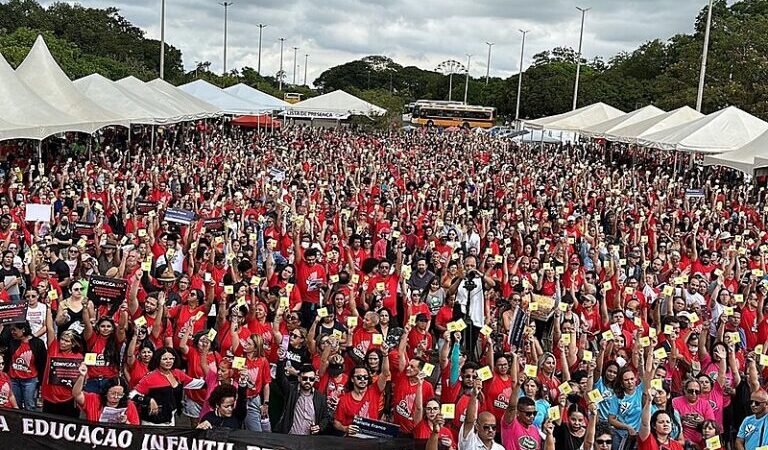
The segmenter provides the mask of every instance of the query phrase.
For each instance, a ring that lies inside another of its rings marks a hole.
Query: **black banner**
[[[155,210],[157,206],[157,202],[144,200],[136,200],[136,213],[139,215],[147,215],[148,212]]]
[[[0,325],[3,325],[15,323],[22,323],[26,321],[27,306],[28,306],[26,302],[22,303],[6,303],[0,304]]]
[[[95,234],[95,223],[81,222],[76,222],[73,227],[73,235],[77,237],[84,237],[90,242],[92,242]]]
[[[79,375],[79,365],[83,362],[83,358],[51,357],[50,362],[51,366],[49,372],[49,384],[53,385],[64,386],[72,388]]]
[[[365,418],[366,417],[354,416],[352,424],[359,426],[359,431],[354,437],[365,439],[380,438],[390,439],[399,435],[399,426],[391,423]]]
[[[136,450],[208,450],[336,450],[347,447],[359,450],[404,450],[413,448],[413,441],[408,439],[355,439],[326,436],[297,436],[223,429],[203,430],[168,427],[134,426],[89,422],[41,413],[23,412],[19,410],[0,409],[0,446],[10,449],[41,450],[115,449]]]
[[[125,298],[128,286],[128,282],[125,280],[92,275],[89,279],[88,293],[87,297],[97,306],[105,304],[112,305],[116,305],[122,303]]]
[[[168,208],[165,213],[164,219],[169,222],[175,222],[184,225],[189,225],[193,221],[195,217],[195,213],[189,210],[174,208]]]
[[[216,217],[214,218],[209,218],[203,219],[203,225],[206,229],[206,231],[211,232],[224,232],[224,217]]]

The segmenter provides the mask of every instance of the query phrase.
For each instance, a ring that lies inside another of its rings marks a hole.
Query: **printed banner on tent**
[[[101,305],[105,304],[114,305],[122,303],[125,298],[128,286],[128,282],[125,280],[92,275],[89,279],[88,297],[96,305]]]
[[[309,119],[319,119],[342,120],[349,118],[351,114],[348,112],[320,111],[293,109],[287,109],[286,111],[280,114],[287,117]]]
[[[26,450],[39,450],[55,448],[61,450],[98,449],[148,450],[195,449],[248,450],[334,450],[352,445],[348,438],[325,436],[297,436],[223,429],[205,430],[175,427],[134,426],[110,423],[92,422],[47,414],[2,408],[0,412],[0,445],[4,448],[22,448]],[[354,442],[355,450],[404,450],[413,448],[413,440],[396,438],[359,440]]]

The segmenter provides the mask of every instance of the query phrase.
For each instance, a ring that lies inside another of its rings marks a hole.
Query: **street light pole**
[[[164,54],[165,48],[165,8],[166,0],[161,0],[161,36],[160,62],[160,66],[159,70],[160,74],[160,79],[164,79],[164,74],[165,58]]]
[[[519,30],[522,34],[521,52],[520,56],[519,71],[516,104],[515,117],[515,121],[519,121],[520,112],[521,94],[522,82],[523,70],[524,58],[525,40],[528,30]]]
[[[280,60],[278,76],[279,80],[279,90],[282,91],[282,87],[283,71],[283,51],[285,38],[280,38]]]
[[[223,75],[227,75],[227,45],[228,23],[228,7],[232,6],[234,2],[230,2],[224,1],[226,2],[220,3],[224,8],[224,37],[223,60]]]
[[[297,53],[298,47],[293,47],[294,51],[294,58],[293,77],[293,84],[295,87],[296,83],[297,61]]]
[[[702,107],[707,61],[710,33],[712,14],[712,9],[713,1],[709,0],[704,42],[698,89],[696,105],[696,109],[699,113]]]
[[[468,60],[468,62],[466,70],[465,91],[464,92],[464,101],[463,101],[466,106],[467,102],[468,92],[469,80],[470,72],[471,54],[467,54]]]
[[[486,42],[486,45],[488,45],[487,65],[486,80],[486,85],[490,84],[489,83],[489,78],[491,59],[491,49],[494,44],[495,43],[490,42]]]
[[[258,59],[257,68],[257,72],[260,76],[261,67],[262,49],[262,35],[263,29],[267,26],[262,24],[258,24],[259,30]]]
[[[580,73],[581,59],[584,27],[585,15],[591,8],[586,8],[576,7],[582,14],[581,23],[581,27],[579,43],[577,59],[577,67],[575,84],[574,88],[573,103],[573,110],[575,110],[577,106],[578,91],[579,85]]]
[[[309,54],[305,54],[304,74],[304,80],[303,85],[307,86],[307,72],[308,60]]]

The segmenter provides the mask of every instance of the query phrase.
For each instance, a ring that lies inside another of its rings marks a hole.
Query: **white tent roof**
[[[589,126],[581,131],[587,136],[598,138],[604,137],[609,133],[617,129],[637,123],[647,119],[656,117],[666,112],[652,105],[649,105],[618,117],[593,125]]]
[[[194,120],[196,118],[194,114],[189,111],[189,105],[185,105],[174,98],[156,89],[154,89],[147,84],[132,76],[128,76],[115,82],[117,84],[143,100],[151,99],[152,104],[161,104],[163,109],[167,111],[180,121]]]
[[[617,128],[605,134],[605,138],[610,141],[636,144],[639,139],[653,133],[668,129],[681,124],[687,123],[705,116],[687,105],[672,111],[634,123]]]
[[[638,140],[640,145],[665,150],[672,150],[708,153],[720,153],[734,150],[752,141],[768,129],[768,123],[761,120],[735,107],[731,106],[688,123],[683,124],[648,135]]]
[[[188,110],[197,118],[208,118],[220,116],[223,112],[220,108],[189,94],[165,81],[158,78],[145,83],[150,87],[175,99],[182,104],[187,105]]]
[[[203,80],[197,80],[177,87],[181,90],[220,109],[225,113],[230,114],[257,114],[265,110],[263,107],[252,103],[244,99],[239,98],[216,86]]]
[[[54,134],[67,131],[74,131],[91,132],[89,127],[70,115],[56,108],[44,100],[18,78],[15,72],[0,54],[0,140],[15,139],[34,139],[39,140]]]
[[[282,100],[265,93],[243,83],[240,83],[224,89],[224,91],[239,98],[247,101],[253,104],[260,105],[264,111],[270,110],[282,110],[291,105],[290,104]]]
[[[172,123],[180,120],[174,112],[153,101],[134,94],[129,89],[98,74],[93,74],[74,81],[75,88],[94,102],[103,105],[108,105],[121,116],[128,117],[131,123],[142,124],[153,124]]]
[[[570,131],[581,131],[589,127],[621,116],[625,114],[624,112],[615,108],[600,102],[571,111],[526,122],[528,124],[535,127],[548,129]]]
[[[729,167],[746,173],[752,176],[754,168],[765,166],[765,158],[768,158],[768,132],[765,132],[755,139],[741,147],[735,150],[717,155],[706,155],[704,158],[704,165],[717,165]],[[761,162],[758,158],[762,158],[762,165]]]
[[[358,98],[342,90],[337,90],[326,94],[299,102],[287,108],[285,114],[291,117],[307,117],[339,119],[344,119],[352,115],[361,115],[368,116],[385,114],[386,110],[373,104]]]
[[[66,112],[79,121],[86,124],[84,132],[92,133],[105,126],[116,125],[128,126],[129,122],[126,117],[121,117],[110,110],[101,107],[80,93],[74,86],[72,82],[55,61],[44,41],[42,36],[38,36],[31,50],[16,71],[18,78],[47,102]]]

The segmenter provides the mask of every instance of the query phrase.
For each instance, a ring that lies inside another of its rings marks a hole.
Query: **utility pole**
[[[297,65],[297,53],[298,47],[293,47],[294,51],[294,58],[293,77],[293,83],[294,87],[296,85]]]
[[[283,72],[283,50],[285,38],[280,38],[280,65],[278,74],[279,76],[279,90],[282,91],[282,81],[284,73]]]
[[[486,80],[486,85],[490,84],[489,83],[489,78],[491,59],[491,49],[494,44],[495,43],[490,42],[486,42],[486,45],[488,45],[487,65]]]
[[[713,4],[712,0],[709,0],[706,26],[705,31],[705,36],[699,82],[697,95],[696,110],[700,113],[702,107],[704,86],[705,84],[705,78],[707,62],[710,33],[712,14],[712,8]]]
[[[225,1],[226,2],[220,3],[224,8],[224,37],[223,60],[223,75],[227,75],[227,44],[228,22],[228,8],[233,5],[233,2],[229,2]]]
[[[164,54],[165,50],[165,8],[166,0],[161,0],[161,36],[160,62],[160,66],[159,71],[160,75],[160,79],[164,79],[164,74],[165,58]]]
[[[582,8],[577,6],[576,8],[582,13],[581,23],[581,27],[579,43],[577,59],[577,67],[576,76],[573,99],[573,110],[575,110],[577,106],[578,93],[580,73],[581,59],[584,27],[585,15],[591,8]]]
[[[468,92],[469,80],[470,72],[471,54],[467,54],[468,60],[468,62],[466,70],[465,89],[464,94],[464,103],[466,106],[467,102]]]
[[[261,69],[262,47],[262,37],[263,29],[267,26],[262,24],[258,24],[259,30],[258,59],[257,68],[257,72],[260,76]]]
[[[304,74],[304,80],[303,85],[308,86],[307,83],[307,72],[308,60],[309,54],[305,54]]]
[[[525,40],[528,30],[519,30],[522,34],[522,39],[519,69],[518,85],[516,103],[515,121],[519,120],[520,107],[523,70],[524,58]]]

